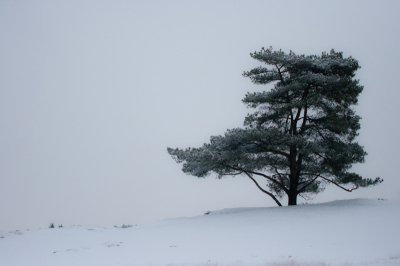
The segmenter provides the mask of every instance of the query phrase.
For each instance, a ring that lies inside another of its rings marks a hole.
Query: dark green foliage
[[[247,93],[242,102],[256,111],[247,116],[244,123],[245,129],[228,130],[225,136],[211,137],[211,142],[197,149],[189,148],[185,150],[167,148],[168,151],[177,162],[183,162],[183,172],[200,177],[206,176],[211,172],[216,172],[218,176],[244,174],[251,178],[261,190],[269,195],[280,205],[278,198],[288,194],[289,205],[296,205],[298,195],[307,195],[321,192],[329,182],[349,192],[355,189],[378,184],[383,181],[379,178],[365,179],[355,173],[348,172],[354,163],[363,163],[366,151],[354,140],[360,128],[359,118],[351,107],[357,104],[357,99],[363,88],[354,77],[356,70],[360,68],[358,61],[350,57],[344,59],[342,54],[334,51],[317,56],[296,55],[292,52],[288,53],[263,48],[260,52],[255,52],[251,57],[271,67],[260,67],[244,72],[243,76],[249,77],[254,84],[264,84],[275,83],[270,91]],[[267,181],[268,191],[261,188],[253,178],[254,175],[263,176]],[[350,185],[349,189],[342,185]]]

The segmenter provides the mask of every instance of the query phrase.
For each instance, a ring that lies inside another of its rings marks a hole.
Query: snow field
[[[123,228],[104,228],[84,226],[5,232],[0,232],[0,264],[9,266],[20,265],[61,266],[66,265],[83,266],[95,266],[178,265],[215,266],[252,265],[256,266],[325,265],[400,265],[400,201],[395,201],[376,199],[355,199],[318,204],[284,207],[226,209],[195,217],[162,220],[152,224]]]

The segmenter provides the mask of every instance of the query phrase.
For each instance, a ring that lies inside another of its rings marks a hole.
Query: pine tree
[[[358,98],[363,89],[358,80],[354,79],[356,70],[360,68],[358,61],[351,57],[343,58],[343,53],[332,50],[329,54],[325,52],[320,56],[312,55],[308,56],[292,53],[286,54],[281,51],[273,51],[272,47],[250,55],[254,59],[266,64],[266,67],[259,67],[243,73],[243,77],[249,77],[254,84],[275,84],[270,91],[247,93],[242,102],[250,108],[254,108],[255,112],[246,116],[244,124],[245,128],[238,128],[227,131],[224,136],[212,136],[210,142],[199,148],[175,149],[168,148],[169,154],[179,163],[183,163],[183,172],[199,177],[204,177],[213,172],[220,178],[227,175],[246,175],[255,183],[260,190],[272,197],[279,206],[282,206],[278,199],[286,194],[288,198],[288,205],[297,205],[297,196],[308,196],[321,192],[330,183],[349,192],[359,188],[375,185],[383,181],[378,177],[374,179],[364,178],[357,174],[349,171],[354,163],[363,163],[367,152],[354,140],[360,128],[359,118],[352,107],[357,104]],[[253,177],[262,176],[267,182],[267,189],[263,189]]]

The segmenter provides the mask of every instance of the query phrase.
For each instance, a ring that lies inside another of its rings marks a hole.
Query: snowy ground
[[[141,225],[128,228],[106,228],[79,226],[64,228],[44,229],[8,232],[0,232],[0,265],[8,266],[21,265],[59,266],[66,265],[70,266],[165,265],[208,265],[212,266],[247,265],[400,265],[400,200],[357,199],[355,200],[337,201],[321,204],[284,207],[227,209],[196,217],[163,220],[149,225]]]

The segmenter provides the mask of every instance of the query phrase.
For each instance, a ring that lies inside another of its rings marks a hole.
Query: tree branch
[[[279,151],[270,150],[266,150],[266,152],[270,152],[274,154],[277,154],[285,156],[285,157],[289,158],[290,155],[287,153]]]
[[[310,185],[319,177],[321,176],[319,175],[317,175],[314,179],[307,184],[301,189],[297,192],[299,194],[305,191],[306,188]]]
[[[353,188],[350,189],[347,189],[341,186],[337,183],[324,177],[320,176],[321,178],[332,183],[346,191],[351,192],[354,190],[358,189],[359,188],[356,184]]]
[[[282,206],[282,205],[273,194],[261,188],[254,178],[252,178],[250,174],[246,172],[244,172],[256,185],[261,191],[267,194],[274,199],[274,201],[279,205],[277,206]]]
[[[308,110],[307,105],[307,101],[304,108],[304,117],[303,122],[300,129],[300,132],[304,132],[305,126],[306,126],[307,116],[307,108]]]
[[[288,123],[289,115],[287,115],[285,125],[285,134],[288,130]]]
[[[276,63],[275,65],[278,71],[280,78],[281,81],[283,85],[286,85],[283,78],[282,74],[279,67],[278,67]]]
[[[242,169],[237,167],[233,167],[228,165],[223,164],[223,166],[230,168],[234,170],[239,171],[246,173],[249,173],[262,176],[273,182],[283,189],[286,193],[288,192],[287,188],[279,182],[273,178],[264,174],[247,170]]]
[[[287,153],[280,151],[278,151],[267,149],[266,148],[265,152],[270,152],[274,154],[277,154],[285,156],[285,157],[289,158],[290,155]],[[268,145],[268,143],[264,142],[266,141],[260,140],[258,141],[266,145]],[[253,144],[252,142],[251,144]]]
[[[284,182],[281,172],[280,174],[276,166],[272,166],[270,167],[274,168],[275,171],[278,176],[279,176],[281,185],[285,187],[287,186],[285,185]]]
[[[248,172],[253,174],[262,176],[270,180],[275,183],[279,186],[287,193],[288,193],[288,189],[282,184],[276,180],[264,174],[256,172],[250,171],[245,171],[243,172]]]
[[[221,176],[233,176],[242,174],[244,172],[237,172],[239,173],[225,174],[218,174]]]
[[[321,157],[322,157],[322,158],[327,160],[327,157],[326,157],[319,153],[315,152],[315,154]]]
[[[296,116],[294,120],[295,126],[296,129],[297,127],[297,123],[299,119],[302,109],[302,107],[300,106],[297,111]],[[301,101],[304,101],[304,98],[305,100],[309,92],[309,88],[308,87],[306,88],[305,89],[301,98]],[[306,119],[304,119],[301,127],[302,128],[305,124]],[[306,117],[307,109],[305,109],[304,113],[304,117]],[[307,108],[306,106],[305,108]]]

